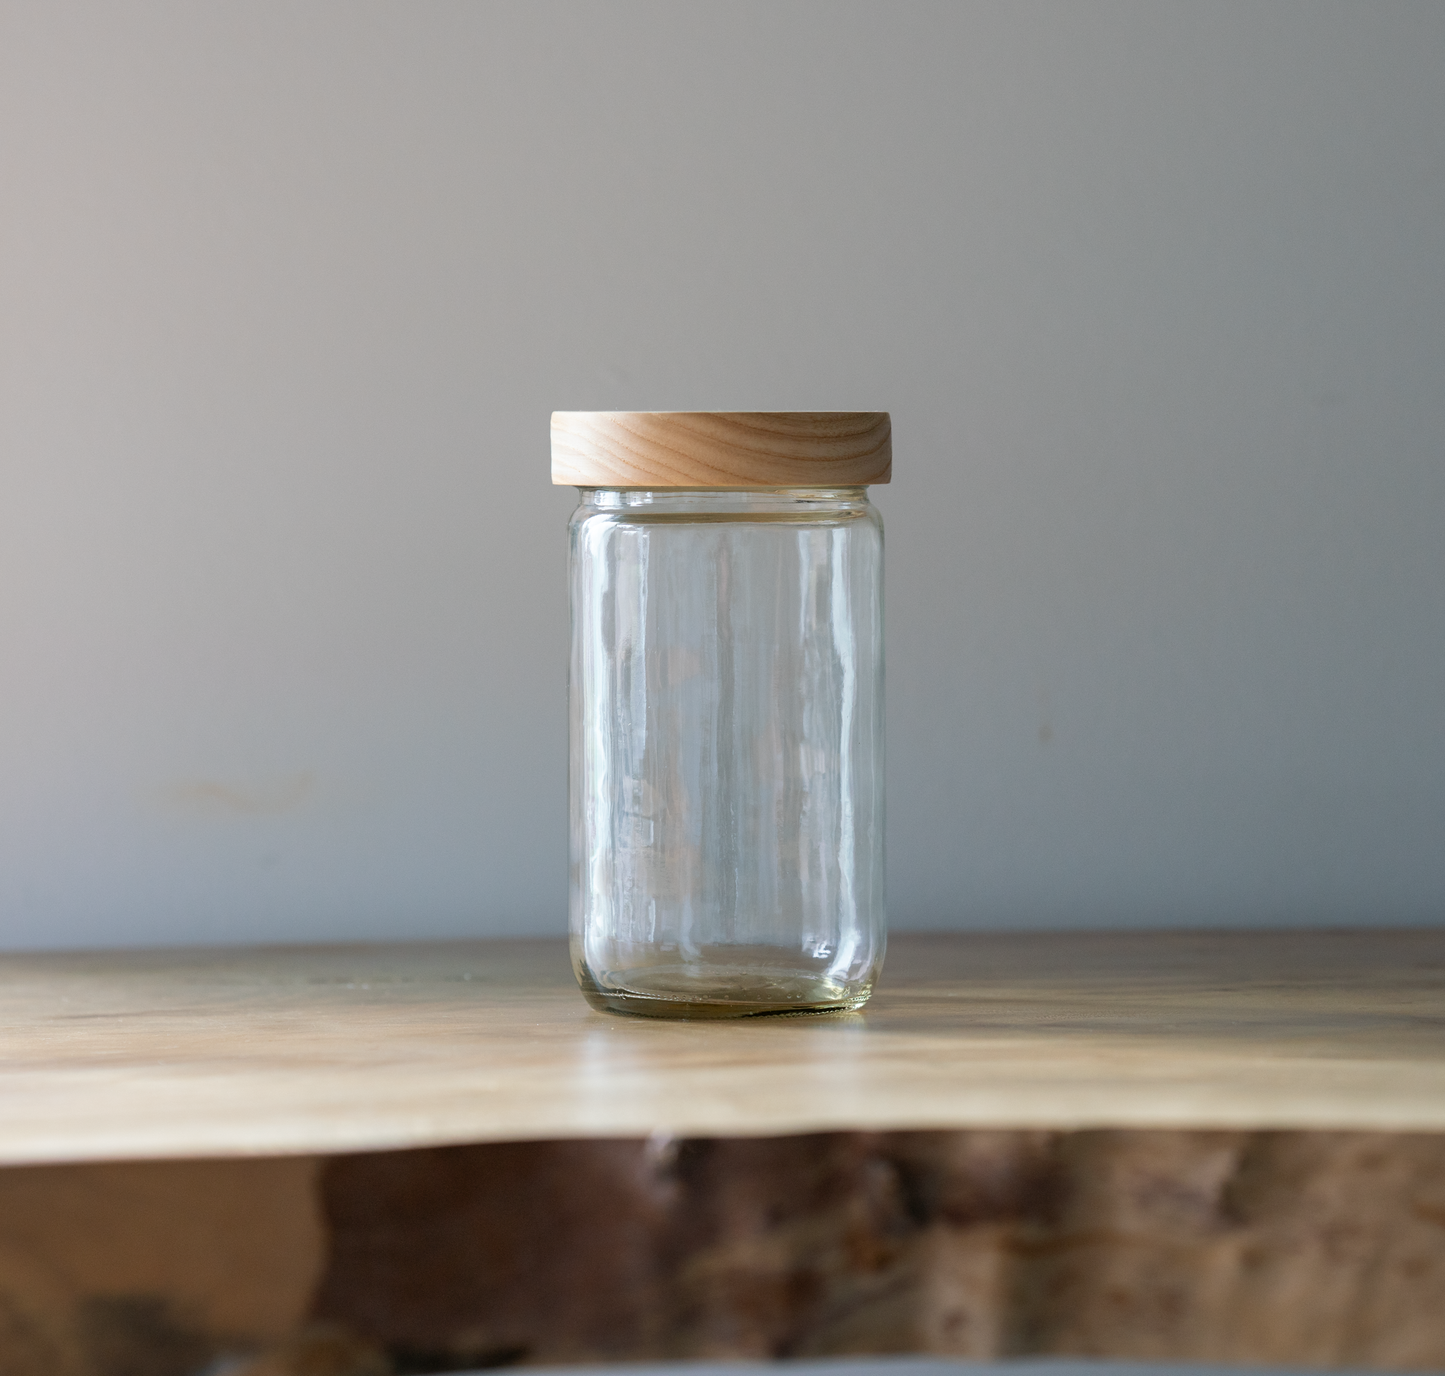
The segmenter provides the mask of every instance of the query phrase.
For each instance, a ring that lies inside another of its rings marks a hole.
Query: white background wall
[[[1445,920],[1445,4],[1394,0],[877,2],[574,3],[334,0],[0,0],[0,944],[17,946],[561,931],[564,925],[564,526],[573,494],[547,485],[551,408],[891,409],[896,480],[876,495],[889,525],[890,893],[895,925],[1410,923]]]

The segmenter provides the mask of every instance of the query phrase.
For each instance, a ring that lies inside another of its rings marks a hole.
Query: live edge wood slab
[[[876,999],[863,1014],[682,1025],[594,1014],[579,999],[560,942],[504,942],[3,957],[0,970],[0,1367],[5,1376],[192,1376],[229,1360],[236,1376],[360,1376],[530,1362],[932,1351],[974,1357],[1038,1354],[1445,1370],[1445,931],[895,937]]]

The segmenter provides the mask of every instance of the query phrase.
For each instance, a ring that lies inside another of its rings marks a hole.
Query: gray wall
[[[548,487],[547,415],[555,408],[891,409],[896,481],[876,494],[889,525],[891,906],[896,926],[1435,922],[1445,906],[1445,4],[1328,2],[542,3],[3,0],[0,45],[0,942],[13,946],[561,931],[564,923],[564,526],[573,494]]]

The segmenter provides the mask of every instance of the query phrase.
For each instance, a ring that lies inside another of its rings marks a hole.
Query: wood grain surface
[[[577,993],[561,940],[6,956],[0,966],[0,1163],[301,1153],[565,1138],[770,1135],[856,1129],[1107,1128],[1445,1130],[1445,931],[895,936],[877,995],[864,1013],[689,1025],[594,1014]]]
[[[627,489],[829,487],[888,483],[891,473],[891,422],[887,412],[814,413],[810,412],[553,412],[551,424],[553,484]]]

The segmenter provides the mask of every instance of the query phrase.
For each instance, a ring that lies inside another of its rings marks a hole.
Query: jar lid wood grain
[[[615,488],[700,488],[733,489],[793,487],[833,487],[888,483],[891,475],[891,424],[888,412],[813,413],[809,412],[553,412],[551,422],[552,482],[557,485]]]

